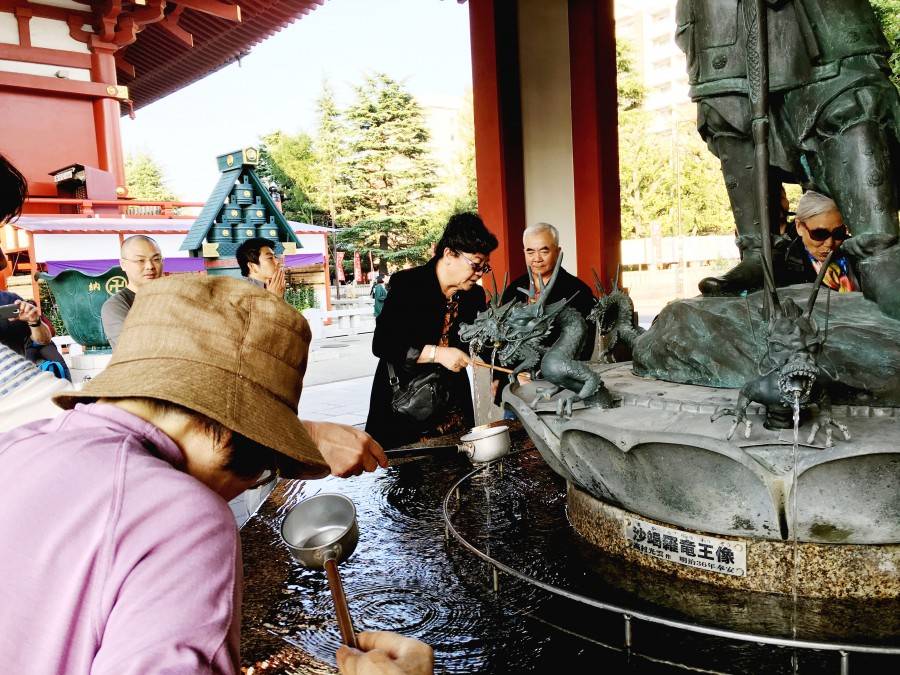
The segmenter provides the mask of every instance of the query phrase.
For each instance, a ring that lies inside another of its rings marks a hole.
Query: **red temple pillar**
[[[94,99],[93,108],[97,145],[99,168],[110,172],[115,179],[117,195],[124,196],[126,183],[120,127],[120,103],[114,96],[116,92],[111,90],[110,97]],[[116,66],[114,56],[117,47],[110,44],[96,43],[91,46],[91,74],[93,81],[105,84],[114,89],[117,85]]]
[[[503,0],[469,0],[469,8],[473,78],[473,89],[476,165],[479,211],[489,229],[498,237],[499,247],[490,258],[500,284],[505,273],[509,271],[511,279],[526,272],[520,239],[525,227],[525,208],[521,110],[519,79],[518,33],[516,3]]]
[[[617,104],[614,0],[569,0],[569,34],[574,180],[578,276],[593,288],[592,268],[605,283],[614,276],[620,261],[621,222],[617,125]]]

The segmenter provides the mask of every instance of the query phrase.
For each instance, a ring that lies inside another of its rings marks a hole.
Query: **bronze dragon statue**
[[[588,325],[580,314],[568,304],[571,298],[547,304],[547,300],[558,275],[562,259],[561,254],[550,279],[546,285],[539,279],[540,289],[536,288],[530,274],[529,290],[518,288],[527,298],[500,305],[500,295],[495,282],[495,292],[489,307],[478,315],[473,323],[460,325],[460,338],[469,343],[473,353],[479,353],[486,345],[492,348],[491,360],[499,359],[501,365],[514,368],[509,377],[510,383],[516,382],[518,374],[528,371],[535,380],[539,376],[554,386],[540,390],[531,405],[535,407],[540,400],[548,400],[561,391],[566,389],[570,394],[557,400],[557,415],[571,417],[573,403],[580,401],[591,407],[611,407],[616,403],[599,376],[585,363],[576,359],[588,331]],[[558,327],[558,337],[551,343],[547,343],[553,327]]]
[[[813,422],[807,441],[812,443],[820,429],[825,428],[825,447],[833,447],[833,427],[839,428],[846,440],[851,440],[848,427],[834,419],[829,391],[836,381],[818,361],[827,338],[827,322],[825,332],[819,330],[812,314],[824,275],[834,255],[833,250],[822,264],[804,312],[791,298],[780,300],[774,286],[765,288],[769,297],[762,314],[767,321],[765,353],[760,364],[760,377],[747,381],[741,389],[735,408],[720,410],[711,417],[711,422],[727,414],[735,418],[726,438],[731,439],[742,422],[745,426],[745,438],[750,438],[752,423],[746,413],[751,401],[766,407],[766,428],[791,428],[792,423],[799,423],[800,413],[808,413],[811,406],[817,406],[818,415]]]
[[[805,311],[790,298],[780,299],[774,286],[766,282],[766,300],[762,313],[767,324],[763,354],[759,367],[759,377],[747,381],[741,389],[735,407],[720,410],[712,416],[711,421],[727,415],[736,418],[726,437],[731,440],[742,422],[745,426],[744,437],[750,438],[753,423],[746,414],[752,401],[766,407],[766,428],[791,428],[794,415],[808,417],[813,406],[818,409],[806,443],[812,443],[820,430],[825,429],[825,447],[833,446],[833,426],[840,430],[846,440],[850,439],[849,428],[835,420],[832,414],[830,391],[836,380],[819,362],[827,336],[827,330],[821,331],[811,316],[822,281],[833,254],[822,264]],[[613,281],[611,293],[605,293],[601,283],[597,279],[598,300],[589,317],[597,322],[601,336],[601,356],[607,359],[615,347],[625,347],[629,352],[644,331],[633,326],[633,304],[628,295],[619,289],[617,281]]]

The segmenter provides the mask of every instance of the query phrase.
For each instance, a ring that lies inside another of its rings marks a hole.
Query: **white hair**
[[[549,232],[553,239],[555,245],[559,246],[559,231],[552,225],[545,222],[540,222],[526,228],[523,233],[523,244],[526,237],[539,234],[545,232]]]
[[[802,195],[797,206],[795,216],[798,221],[806,222],[809,219],[819,215],[833,211],[840,212],[836,203],[830,198],[822,194],[815,191],[809,190]]]

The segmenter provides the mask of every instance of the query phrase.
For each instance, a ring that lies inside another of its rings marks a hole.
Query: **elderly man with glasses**
[[[120,264],[126,275],[128,282],[127,286],[111,297],[105,302],[101,310],[101,318],[104,330],[111,346],[115,348],[125,320],[134,302],[137,293],[142,286],[163,276],[163,258],[157,242],[151,238],[143,235],[134,235],[124,240],[120,254]]]
[[[778,286],[813,282],[829,253],[838,249],[850,236],[837,205],[831,198],[810,189],[801,198],[797,207],[795,220],[796,236],[786,251],[783,268],[776,269]],[[860,283],[851,258],[837,251],[824,276],[823,284],[839,292],[861,291]]]
[[[529,275],[531,275],[535,288],[539,290],[542,283],[546,285],[550,279],[562,252],[557,228],[550,224],[541,222],[526,228],[523,234],[523,249],[527,270],[522,276],[512,281],[505,290],[502,299],[503,304],[516,300],[525,301],[525,296],[517,289],[529,287]],[[585,319],[594,307],[595,298],[587,284],[568,272],[563,268],[559,272],[556,282],[548,298],[548,304],[564,299],[571,299],[571,304]],[[595,341],[595,332],[591,324],[579,356],[580,360],[588,360],[593,352]],[[500,405],[501,379],[497,378],[492,384],[492,388],[495,404]],[[546,343],[551,345],[559,333],[559,327],[555,326]]]

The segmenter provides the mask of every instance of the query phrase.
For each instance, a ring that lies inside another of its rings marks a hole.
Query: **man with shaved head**
[[[111,346],[115,348],[126,317],[134,301],[136,294],[142,286],[162,276],[163,261],[160,249],[156,241],[144,235],[134,235],[124,240],[120,254],[120,264],[126,275],[128,282],[127,286],[111,297],[105,302],[101,310],[101,318],[104,330]]]

